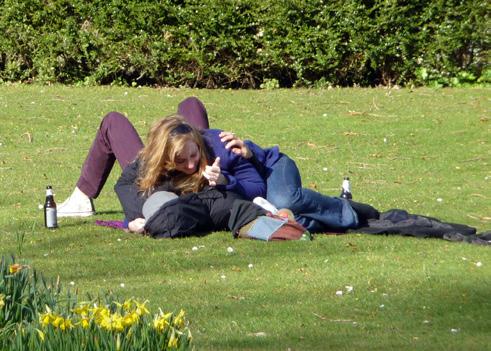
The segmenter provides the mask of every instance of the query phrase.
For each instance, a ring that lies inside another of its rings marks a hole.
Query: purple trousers
[[[80,177],[77,183],[77,187],[90,198],[97,198],[103,188],[116,160],[117,160],[122,169],[135,160],[139,152],[143,147],[143,142],[132,124],[126,117],[117,112],[110,112],[103,118],[90,149],[86,159],[83,164]],[[209,126],[207,112],[204,106],[200,100],[194,97],[190,97],[182,101],[178,106],[178,113],[185,118],[188,123],[200,129],[207,129]]]

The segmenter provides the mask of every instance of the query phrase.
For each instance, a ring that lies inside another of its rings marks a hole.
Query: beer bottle
[[[313,236],[312,235],[309,231],[305,231],[302,235],[299,240],[307,241],[311,241],[313,240]]]
[[[344,198],[350,200],[352,199],[352,194],[350,188],[350,184],[349,177],[344,177],[342,184],[342,190],[340,196],[342,198]]]
[[[53,194],[52,188],[49,184],[46,188],[46,197],[44,207],[44,217],[45,227],[49,229],[54,229],[58,227],[57,222],[57,212],[56,205]]]

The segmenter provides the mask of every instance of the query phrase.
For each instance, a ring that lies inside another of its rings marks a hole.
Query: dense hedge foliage
[[[381,84],[430,84],[455,85],[490,81],[490,71],[488,67],[489,35],[488,0],[422,0],[418,1],[382,0],[153,0],[0,0],[0,79],[4,81],[27,81],[96,84],[118,84],[240,88],[285,86],[369,86]]]

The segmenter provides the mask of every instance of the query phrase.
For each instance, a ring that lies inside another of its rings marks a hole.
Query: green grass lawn
[[[188,90],[106,87],[93,88],[0,85],[0,248],[2,255],[15,254],[18,260],[31,265],[51,279],[59,276],[63,285],[73,286],[83,294],[110,290],[124,298],[132,296],[150,300],[151,309],[186,310],[197,349],[346,350],[485,350],[491,346],[491,248],[440,240],[363,235],[316,235],[314,242],[264,242],[233,239],[229,232],[214,233],[206,237],[175,240],[155,240],[95,226],[94,219],[121,219],[123,214],[112,188],[121,171],[117,165],[100,197],[96,201],[97,216],[85,220],[62,219],[54,232],[43,228],[43,213],[37,206],[43,203],[45,186],[52,184],[59,204],[73,191],[80,168],[102,116],[113,109],[127,114],[143,137],[152,121],[175,111],[180,100],[194,94],[206,103],[212,126],[233,131],[264,146],[277,144],[298,163],[305,186],[335,196],[339,194],[343,176],[350,176],[354,198],[383,210],[398,208],[476,227],[479,232],[491,229],[491,91],[487,89],[418,89],[414,90],[360,89],[244,91],[218,90]]]

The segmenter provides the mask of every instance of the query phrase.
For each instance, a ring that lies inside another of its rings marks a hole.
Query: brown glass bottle
[[[49,229],[54,229],[58,227],[57,222],[57,210],[56,205],[53,194],[52,188],[49,184],[46,189],[46,197],[44,207],[44,219],[45,227]]]

